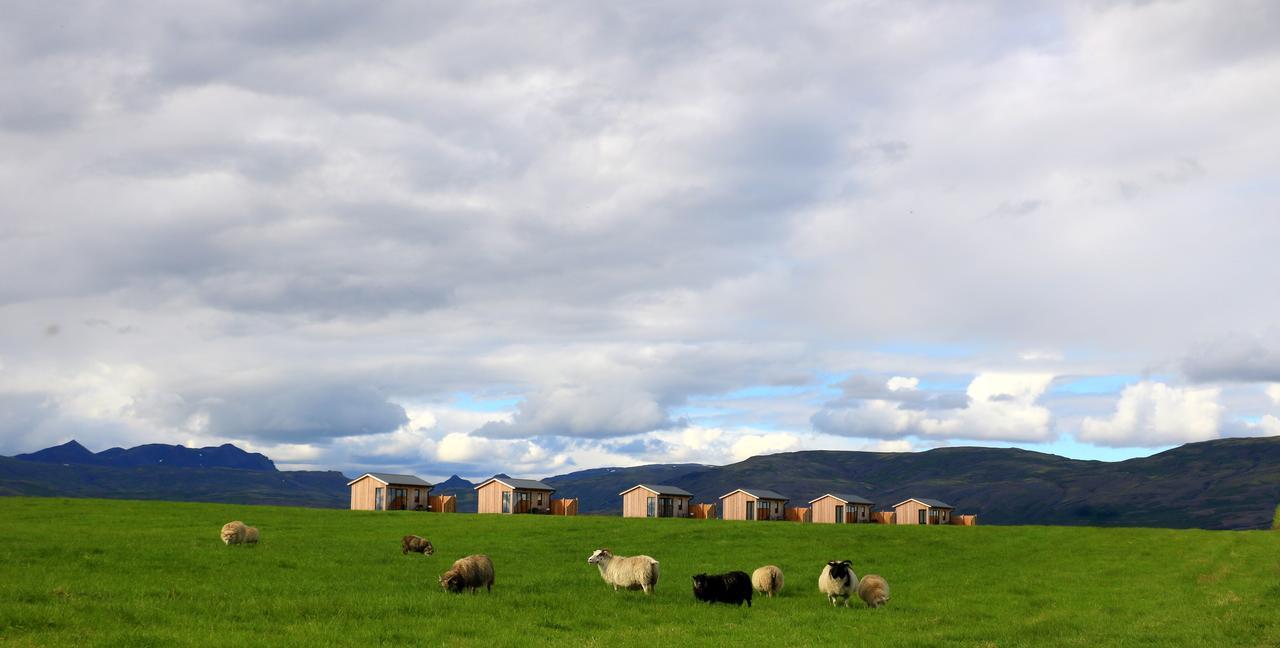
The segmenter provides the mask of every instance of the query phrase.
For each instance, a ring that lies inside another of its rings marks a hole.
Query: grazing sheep
[[[408,552],[414,552],[429,556],[434,554],[434,547],[430,541],[416,535],[407,535],[402,538],[402,555],[407,555]]]
[[[243,541],[246,544],[256,544],[259,540],[259,530],[255,527],[247,526],[245,529],[245,533]]]
[[[771,597],[775,596],[783,589],[784,583],[783,573],[781,569],[773,565],[766,565],[755,570],[752,575],[751,580],[754,589]]]
[[[874,608],[882,607],[890,598],[889,588],[886,581],[879,575],[870,574],[862,577],[857,586],[857,594],[869,607]]]
[[[848,600],[853,590],[856,577],[852,569],[850,560],[843,561],[830,561],[824,568],[819,578],[818,583],[819,590],[827,595],[833,606],[837,605],[837,599],[842,599],[844,606],[848,608]]]
[[[700,574],[693,576],[693,593],[696,599],[710,603],[718,602],[735,604],[739,606],[745,601],[749,608],[752,604],[752,589],[750,579],[746,573],[741,571],[733,571],[725,574],[714,575]]]
[[[449,570],[443,573],[439,579],[439,583],[446,591],[457,593],[467,587],[473,595],[481,586],[485,587],[486,591],[490,591],[494,582],[494,567],[488,555],[470,555],[455,561]]]
[[[221,540],[227,545],[246,543],[249,529],[243,522],[237,520],[229,522],[222,527],[220,534]],[[256,529],[255,533],[253,542],[256,542]]]
[[[609,549],[596,549],[587,560],[587,563],[596,565],[603,580],[613,586],[616,592],[620,588],[632,590],[641,589],[647,594],[654,593],[659,577],[659,565],[658,561],[646,555],[630,556],[614,556]]]

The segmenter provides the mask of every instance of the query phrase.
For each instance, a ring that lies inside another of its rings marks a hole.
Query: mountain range
[[[731,465],[659,464],[621,468],[598,468],[543,478],[562,497],[577,497],[581,513],[619,514],[619,492],[638,483],[674,484],[695,494],[694,502],[716,502],[719,496],[739,487],[767,488],[789,496],[794,507],[827,492],[854,493],[876,501],[875,510],[884,510],[909,497],[940,499],[956,507],[958,512],[977,514],[981,524],[1036,524],[1238,529],[1267,528],[1280,496],[1280,437],[1215,440],[1189,444],[1150,456],[1117,462],[1085,461],[1017,449],[958,447],[911,453],[807,451],[758,456]],[[348,505],[347,477],[336,471],[279,471],[267,457],[228,444],[214,448],[188,448],[156,444],[92,453],[74,441],[37,452],[0,459],[0,494],[208,501],[343,508]],[[455,475],[436,486],[434,493],[458,495],[458,512],[475,511],[474,483]]]

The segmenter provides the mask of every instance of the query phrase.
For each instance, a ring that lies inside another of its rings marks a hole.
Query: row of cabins
[[[721,517],[726,520],[783,520],[810,521],[816,523],[868,523],[875,522],[908,525],[926,525],[953,524],[954,507],[938,500],[923,498],[910,498],[895,505],[892,512],[872,513],[874,502],[855,494],[828,493],[809,501],[808,514],[798,517],[788,516],[796,510],[788,507],[789,498],[771,490],[755,488],[739,488],[720,497]],[[696,517],[695,510],[698,505],[692,504],[693,494],[676,486],[653,484],[638,484],[620,493],[624,517]],[[965,516],[969,525],[977,522],[973,516]]]
[[[953,524],[954,507],[934,499],[910,498],[893,506],[893,512],[872,513],[873,502],[855,494],[827,493],[810,501],[806,516],[788,516],[797,510],[787,507],[789,498],[769,489],[739,488],[720,497],[720,516],[726,520],[792,520],[819,523],[890,523],[908,525]],[[454,511],[456,505],[453,497],[431,497],[432,484],[412,475],[371,472],[349,482],[351,510],[414,510]],[[576,515],[577,500],[552,499],[555,488],[536,480],[495,476],[476,486],[478,514],[545,514]],[[693,504],[693,494],[674,485],[638,484],[620,493],[624,517],[671,518],[714,517],[706,505]],[[975,523],[973,516],[962,516],[966,525]]]
[[[430,495],[433,485],[413,475],[370,472],[348,483],[351,493],[350,506],[351,510],[374,510],[383,511],[406,510],[453,512],[457,507],[453,497],[434,497]],[[478,513],[519,514],[553,513],[563,515],[575,515],[577,511],[577,500],[552,499],[554,488],[540,481],[496,476],[476,485]]]

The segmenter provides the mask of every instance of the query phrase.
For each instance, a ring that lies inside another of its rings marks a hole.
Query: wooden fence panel
[[[428,498],[429,507],[432,512],[445,512],[452,513],[456,512],[456,496],[452,495],[435,495]]]
[[[551,500],[551,515],[575,516],[578,514],[578,498],[572,498],[570,499],[555,499]]]
[[[787,507],[785,510],[785,519],[788,521],[806,523],[812,521],[812,509],[809,507]]]
[[[716,512],[716,505],[709,503],[702,503],[698,504],[691,504],[690,509],[691,517],[695,519],[714,519],[717,517]]]
[[[873,522],[879,524],[895,524],[895,513],[891,511],[880,511],[878,512],[873,512],[871,517]]]
[[[977,515],[956,515],[952,514],[950,521],[951,525],[970,526],[977,526]]]

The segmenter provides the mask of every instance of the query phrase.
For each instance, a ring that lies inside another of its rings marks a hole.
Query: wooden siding
[[[952,511],[948,509],[936,509],[914,500],[908,500],[895,508],[895,519],[897,524],[904,525],[920,525],[920,511],[925,511],[925,524],[950,524],[950,520]]]
[[[380,488],[385,487],[382,483],[369,476],[364,476],[351,484],[350,489],[351,493],[350,506],[350,510],[375,510],[375,487]]]
[[[492,481],[477,489],[477,513],[484,514],[490,513],[499,514],[502,512],[502,493],[512,493],[513,489],[497,481]],[[512,506],[514,509],[514,493],[512,496]]]
[[[895,514],[891,511],[881,511],[872,513],[871,522],[879,524],[895,524]]]
[[[841,523],[868,523],[872,522],[871,506],[866,504],[846,504],[828,494],[812,503],[813,513],[813,523],[836,523],[836,513],[837,507],[843,507],[844,517]]]
[[[655,517],[671,517],[682,518],[690,516],[690,497],[673,495],[659,495],[643,488],[635,488],[623,494],[623,517],[648,517],[648,498],[654,498],[655,504]],[[663,515],[661,499],[671,499],[671,515]]]
[[[736,491],[726,497],[721,498],[721,512],[723,520],[746,520],[746,506],[749,502],[754,506],[757,499],[741,491]]]
[[[787,507],[785,510],[785,520],[804,523],[812,521],[812,509],[808,507]]]
[[[711,503],[699,503],[690,505],[690,513],[692,518],[697,519],[715,519],[717,515],[716,505]]]

